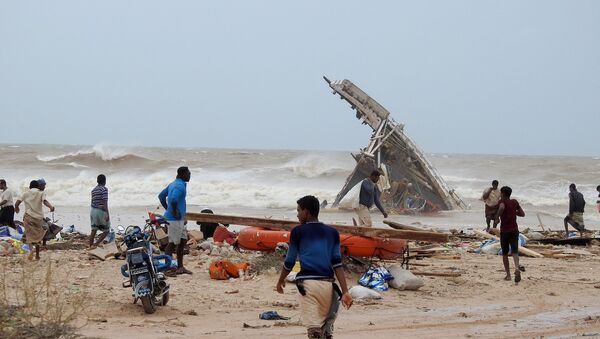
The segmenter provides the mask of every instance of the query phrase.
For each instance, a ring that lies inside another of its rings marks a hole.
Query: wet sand
[[[418,270],[452,270],[463,274],[459,277],[424,277],[425,286],[417,291],[400,291],[391,289],[383,293],[384,299],[369,302],[357,301],[351,309],[341,311],[336,326],[337,338],[392,337],[446,338],[469,337],[483,338],[564,337],[600,332],[600,307],[597,302],[600,297],[600,282],[596,273],[600,268],[600,257],[592,256],[576,259],[522,258],[521,263],[527,268],[519,285],[505,280],[500,257],[466,253],[458,260],[423,259],[417,262],[431,265],[418,267]],[[120,260],[90,260],[83,251],[43,251],[41,262],[28,263],[44,269],[49,259],[65,270],[69,280],[65,283],[90,292],[89,320],[80,332],[87,336],[106,338],[129,338],[133,337],[166,338],[202,337],[207,338],[276,338],[281,337],[304,338],[305,329],[298,324],[297,292],[293,284],[288,284],[283,296],[274,291],[277,275],[273,272],[261,274],[249,281],[236,280],[220,281],[210,280],[206,268],[208,261],[198,256],[186,256],[186,265],[195,274],[170,278],[171,300],[167,306],[159,307],[154,315],[144,314],[141,305],[132,303],[131,288],[121,288]],[[293,319],[287,321],[266,321],[257,319],[260,312],[274,310]],[[18,258],[1,257],[0,261],[10,275],[20,273]],[[359,275],[348,276],[349,286],[355,285]],[[244,323],[253,326],[270,326],[262,328],[244,328]],[[84,324],[85,315],[81,315],[79,323]],[[198,315],[189,315],[192,310]]]

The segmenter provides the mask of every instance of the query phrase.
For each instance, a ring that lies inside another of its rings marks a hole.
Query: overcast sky
[[[392,112],[394,119],[405,124],[407,133],[428,152],[526,154],[600,155],[600,1],[195,1],[0,1],[0,143],[94,144],[98,143],[204,147],[355,150],[366,145],[371,130],[358,122],[346,103],[333,96],[322,78],[350,79]]]

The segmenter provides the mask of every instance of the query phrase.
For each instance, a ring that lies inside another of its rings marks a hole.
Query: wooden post
[[[539,253],[519,245],[518,250],[519,248],[519,253],[528,256],[540,258],[544,257],[543,255]],[[478,230],[473,231],[479,235],[485,238],[489,239],[493,239],[499,241],[499,238],[486,232]]]
[[[434,242],[447,242],[449,237],[448,234],[429,232],[406,230],[400,230],[342,225],[328,224],[330,226],[338,230],[338,232],[342,233],[368,237],[392,238]],[[278,229],[290,231],[299,224],[297,221],[283,220],[264,218],[214,214],[202,213],[186,213],[186,219],[195,221],[221,223],[259,227],[270,229]]]

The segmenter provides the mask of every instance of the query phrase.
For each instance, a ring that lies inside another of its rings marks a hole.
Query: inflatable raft
[[[375,256],[381,259],[395,259],[401,257],[407,245],[407,241],[403,239],[390,239],[366,237],[347,234],[340,234],[340,248],[342,255],[365,257],[371,257]],[[246,227],[239,232],[238,241],[240,247],[250,250],[267,251],[274,250],[277,246],[277,244],[282,242],[289,243],[289,231],[272,230],[256,227]]]

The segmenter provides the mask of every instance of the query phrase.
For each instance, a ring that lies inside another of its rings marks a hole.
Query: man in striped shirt
[[[89,240],[90,247],[95,247],[99,245],[109,233],[110,227],[110,223],[108,205],[108,191],[106,187],[106,179],[105,175],[101,174],[97,176],[97,186],[91,190],[91,212],[90,210],[91,228],[92,231]],[[95,244],[94,242],[98,230],[102,232]]]

